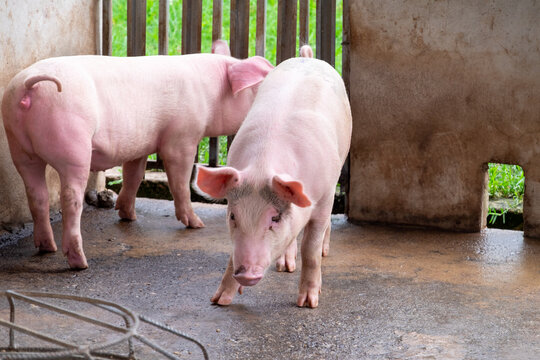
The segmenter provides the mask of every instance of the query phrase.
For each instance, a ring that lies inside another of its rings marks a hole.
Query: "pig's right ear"
[[[288,179],[288,176],[281,176],[275,175],[272,179],[272,190],[282,199],[288,202],[290,202],[300,207],[306,207],[311,206],[311,202],[309,198],[305,193],[301,182]]]
[[[238,62],[230,66],[228,70],[228,78],[234,95],[235,95],[242,90],[260,83],[274,67],[269,61],[262,57],[258,56],[254,56],[252,57]]]
[[[197,173],[195,183],[196,187],[203,193],[206,194],[215,199],[220,199],[224,198],[229,190],[240,183],[240,173],[235,169],[230,167],[212,168],[201,166],[197,166]]]

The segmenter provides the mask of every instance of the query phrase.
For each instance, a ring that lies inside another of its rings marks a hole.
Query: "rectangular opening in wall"
[[[519,230],[523,230],[523,200],[525,179],[523,169],[518,165],[494,163],[488,163],[488,172],[489,180],[488,184],[489,202],[487,221],[487,227]]]

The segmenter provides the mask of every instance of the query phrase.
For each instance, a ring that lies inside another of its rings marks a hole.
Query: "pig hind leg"
[[[62,220],[63,229],[62,240],[62,249],[65,256],[67,256],[68,262],[71,268],[76,269],[84,269],[88,267],[87,261],[83,250],[81,230],[80,230],[82,210],[83,210],[84,191],[88,180],[89,172],[89,166],[65,166],[58,170],[61,182],[61,194]]]
[[[297,238],[295,237],[286,249],[284,254],[281,255],[276,262],[276,270],[279,272],[283,272],[285,271],[290,272],[294,272],[296,268],[297,246]]]
[[[204,223],[201,220],[194,212],[191,203],[190,179],[193,168],[193,160],[195,156],[197,148],[196,143],[192,146],[184,146],[183,150],[174,149],[173,153],[163,152],[159,154],[162,156],[167,175],[170,189],[174,200],[176,217],[180,221],[187,227],[196,228],[204,227]]]
[[[52,229],[50,224],[49,213],[49,196],[45,176],[46,163],[41,159],[35,155],[30,157],[20,149],[14,149],[18,146],[10,142],[12,157],[15,165],[24,182],[26,192],[29,206],[34,224],[34,243],[40,252],[53,252],[57,250]]]
[[[122,174],[123,180],[121,189],[117,199],[115,209],[119,210],[118,215],[119,213],[120,218],[128,220],[136,220],[135,205],[137,191],[144,176],[144,173],[146,168],[147,156],[145,156],[134,160],[126,162],[122,165]]]

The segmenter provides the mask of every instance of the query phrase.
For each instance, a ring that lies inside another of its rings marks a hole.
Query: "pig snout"
[[[235,271],[233,276],[236,281],[241,285],[246,286],[253,286],[257,284],[262,278],[264,274],[264,268],[256,266],[246,268],[244,265],[240,265]]]

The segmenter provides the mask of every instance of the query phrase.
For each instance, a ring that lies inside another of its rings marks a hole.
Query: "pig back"
[[[196,142],[202,137],[205,130],[220,111],[219,107],[215,106],[229,89],[228,83],[222,84],[215,80],[226,76],[226,62],[235,60],[225,56],[206,54],[194,55],[132,57],[126,58],[95,56],[74,56],[53,58],[41,61],[24,70],[28,74],[44,74],[56,76],[62,84],[62,102],[56,105],[73,114],[75,108],[82,126],[87,128],[93,136],[92,144],[96,161],[104,163],[95,164],[95,168],[106,168],[159,150],[163,137],[191,139]]]
[[[351,132],[351,117],[349,105],[342,79],[332,67],[319,60],[302,58],[288,59],[276,67],[263,82],[259,89],[253,105],[237,135],[230,150],[229,163],[238,169],[254,167],[261,173],[284,173],[302,181],[308,187],[326,188],[336,181],[349,149]],[[321,192],[314,189],[312,192]]]

